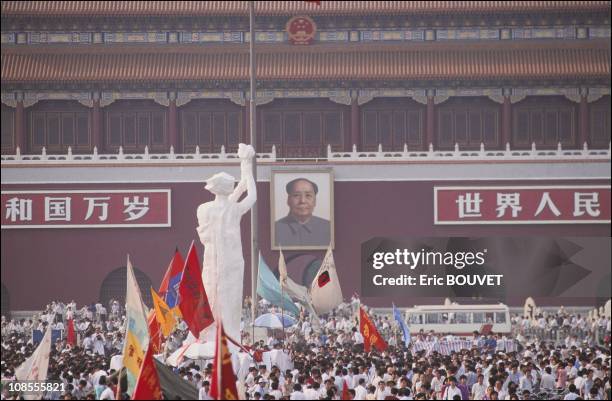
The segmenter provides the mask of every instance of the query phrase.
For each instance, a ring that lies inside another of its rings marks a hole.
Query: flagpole
[[[285,262],[284,257],[282,250],[282,247],[280,247],[279,252],[279,263],[278,267],[279,271],[279,282],[281,290],[281,322],[283,334],[283,342],[282,347],[284,348],[285,344],[284,344],[286,336],[285,334],[284,319],[284,287],[286,279],[286,267],[283,268],[285,273],[282,273],[281,268],[281,259],[284,267]]]
[[[280,282],[281,292],[281,322],[283,337],[283,342],[282,346],[284,349],[285,336],[284,317],[284,286],[282,278],[281,278]]]
[[[255,1],[251,0],[249,3],[249,14],[250,36],[249,50],[250,72],[250,100],[249,104],[250,136],[250,144],[255,150],[255,155],[252,162],[253,168],[253,174],[255,185],[257,185],[257,147],[256,124],[256,106],[255,102],[256,96],[256,89],[255,85],[256,81],[255,64],[255,9]],[[257,202],[255,202],[251,209],[251,293],[252,303],[251,307],[252,323],[252,342],[254,345],[255,328],[254,323],[256,318],[257,304],[257,289],[258,267],[259,252],[258,245]]]

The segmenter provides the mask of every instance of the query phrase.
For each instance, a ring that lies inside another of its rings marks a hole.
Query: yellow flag
[[[151,288],[151,292],[156,316],[156,318],[159,323],[162,333],[164,337],[168,337],[174,327],[176,322],[174,316],[174,315],[168,306],[161,297],[157,294],[153,288]]]

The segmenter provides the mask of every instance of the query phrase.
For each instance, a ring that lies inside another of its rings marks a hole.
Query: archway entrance
[[[114,270],[107,275],[103,281],[100,288],[99,302],[106,306],[107,306],[110,300],[113,299],[118,300],[121,305],[125,304],[127,280],[127,267],[121,267]],[[152,281],[145,273],[138,269],[134,268],[134,272],[136,280],[141,290],[143,301],[148,307],[152,307],[152,301],[150,292],[150,288],[152,285]]]

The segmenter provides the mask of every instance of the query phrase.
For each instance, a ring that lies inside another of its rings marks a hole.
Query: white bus
[[[406,320],[409,326],[411,333],[417,333],[421,330],[427,332],[432,330],[437,333],[448,333],[460,336],[470,336],[475,331],[479,332],[487,325],[492,325],[490,331],[502,334],[509,334],[511,331],[511,324],[509,312],[509,308],[504,304],[474,305],[461,305],[453,303],[444,305],[427,305],[415,306],[406,310]]]

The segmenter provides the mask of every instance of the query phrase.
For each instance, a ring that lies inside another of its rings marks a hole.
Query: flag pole
[[[284,349],[285,343],[284,345],[285,340],[285,336],[284,317],[284,286],[282,278],[280,281],[281,293],[281,322],[283,338],[283,342],[282,346]]]
[[[255,185],[257,184],[257,147],[256,124],[256,106],[255,102],[256,96],[256,89],[255,85],[256,81],[255,64],[255,9],[255,1],[251,0],[249,3],[249,16],[250,36],[249,51],[250,73],[250,100],[249,104],[250,136],[250,144],[255,150],[255,155],[252,162]],[[254,345],[255,339],[255,328],[254,323],[256,318],[257,304],[257,287],[259,251],[258,246],[257,202],[255,202],[251,209],[251,293],[252,303],[251,307],[252,323],[252,342]]]
[[[278,268],[279,272],[279,282],[281,290],[281,321],[283,336],[283,342],[282,346],[284,349],[286,334],[285,336],[284,317],[284,287],[286,279],[286,275],[281,273],[280,264],[282,258],[283,265],[285,263],[284,256],[282,250],[282,246],[280,246],[279,253],[279,264]],[[286,271],[286,266],[283,271],[287,272]]]

